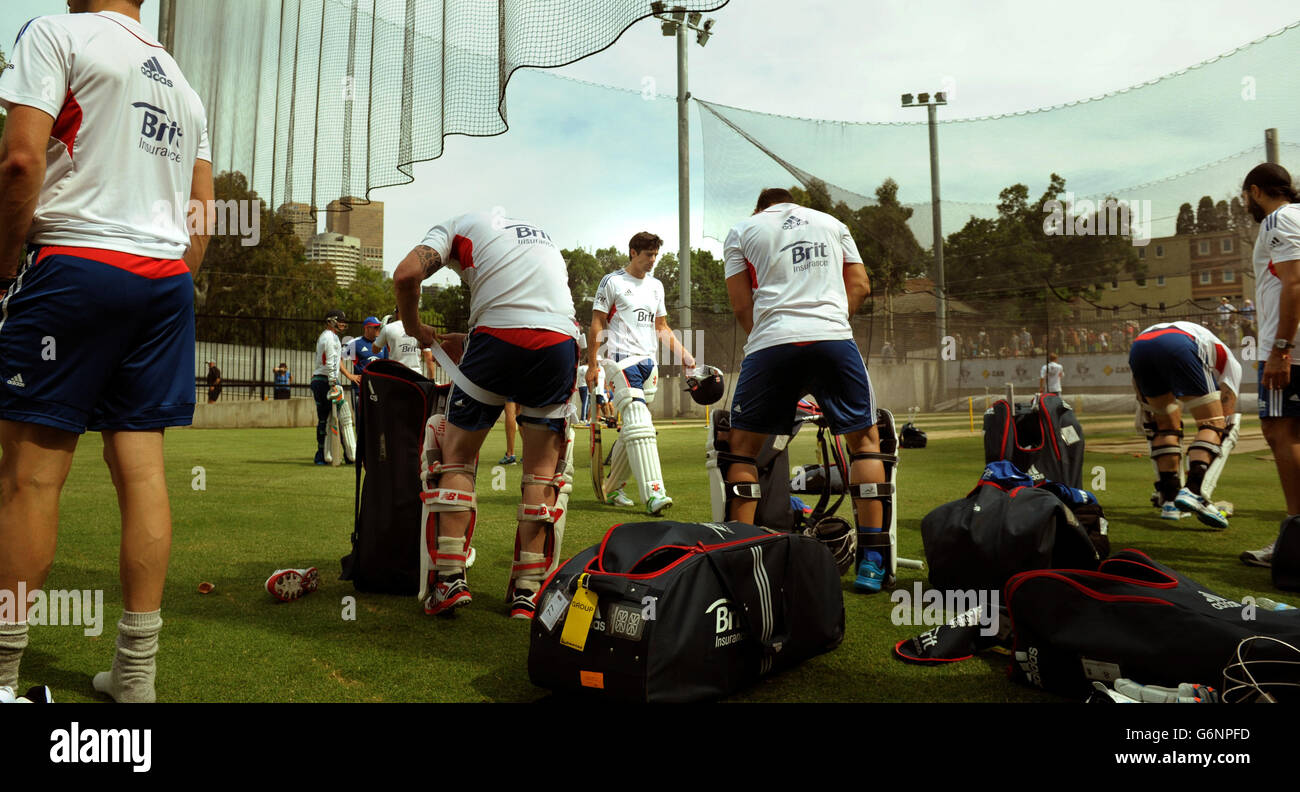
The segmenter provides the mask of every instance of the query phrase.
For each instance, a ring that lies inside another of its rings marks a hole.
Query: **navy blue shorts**
[[[192,424],[195,399],[195,333],[192,278],[184,263],[83,248],[45,248],[30,248],[28,262],[0,309],[0,418],[44,425],[72,432],[115,430],[146,430]]]
[[[576,341],[570,340],[536,349],[518,345],[481,331],[475,331],[467,341],[459,369],[471,382],[486,391],[497,394],[524,407],[545,407],[567,402],[575,390],[578,349]],[[494,426],[505,406],[480,403],[454,386],[449,395],[448,422],[466,431],[478,431]],[[558,433],[564,430],[565,422],[561,419],[547,419],[521,415],[517,416],[519,422],[545,425]]]
[[[1260,361],[1257,365],[1259,418],[1295,418],[1300,417],[1300,365],[1292,365],[1290,380],[1286,388],[1281,390],[1265,389],[1262,382],[1265,361]]]
[[[790,434],[794,424],[798,400],[810,391],[826,416],[833,432],[843,434],[868,428],[875,423],[874,397],[866,368],[856,344],[848,339],[815,342],[807,345],[783,344],[754,352],[744,358],[731,407],[731,424],[734,428],[762,434]]]
[[[1174,328],[1154,332],[1148,337],[1140,336],[1134,340],[1130,350],[1129,363],[1135,385],[1142,396],[1150,398],[1172,393],[1179,398],[1202,396],[1217,390],[1217,381],[1200,358],[1196,339]]]

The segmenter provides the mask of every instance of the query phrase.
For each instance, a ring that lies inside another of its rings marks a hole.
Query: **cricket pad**
[[[691,702],[721,698],[838,646],[844,637],[844,610],[840,579],[833,556],[821,542],[801,534],[778,533],[741,522],[703,523],[658,521],[614,525],[601,541],[563,564],[542,588],[530,630],[529,675],[533,683],[560,693],[611,701],[636,702]],[[584,599],[595,595],[594,615],[585,630],[575,599]]]
[[[1058,569],[1029,571],[1014,576],[1006,585],[1003,601],[1009,610],[1014,638],[1012,674],[1018,682],[1082,700],[1090,694],[1092,680],[1110,684],[1122,677],[1147,685],[1175,687],[1184,682],[1220,687],[1225,669],[1241,639],[1264,634],[1300,646],[1300,610],[1272,611],[1220,596],[1207,587],[1155,561],[1138,550],[1119,551],[1094,571]],[[1300,666],[1271,663],[1251,666],[1258,681],[1300,683]],[[1271,642],[1259,642],[1251,649],[1252,660],[1289,660],[1295,658]]]
[[[425,424],[430,415],[444,411],[450,386],[440,386],[394,360],[374,360],[364,369],[358,402],[357,430],[356,487],[351,552],[342,559],[342,580],[352,580],[357,591],[412,595],[418,593],[420,561],[418,551],[423,536],[420,470]]]

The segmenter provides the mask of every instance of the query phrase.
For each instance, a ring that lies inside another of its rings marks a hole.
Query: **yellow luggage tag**
[[[579,579],[578,586],[568,610],[560,641],[563,645],[579,651],[583,651],[596,610],[598,596],[588,588],[589,574],[583,573]]]

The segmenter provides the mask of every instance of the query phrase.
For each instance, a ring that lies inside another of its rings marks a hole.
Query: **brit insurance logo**
[[[513,230],[518,244],[552,244],[547,234],[541,229],[522,223],[503,226],[503,230]]]
[[[141,72],[144,76],[169,88],[175,85],[166,75],[161,64],[155,56],[145,61],[141,67]]]
[[[181,153],[179,147],[183,132],[179,124],[162,109],[145,102],[135,102],[132,106],[142,111],[139,148],[149,154],[165,158],[178,163],[182,161]]]
[[[828,244],[824,242],[816,242],[800,240],[781,248],[780,253],[791,252],[795,272],[805,271],[814,266],[821,267],[829,266],[829,259]]]

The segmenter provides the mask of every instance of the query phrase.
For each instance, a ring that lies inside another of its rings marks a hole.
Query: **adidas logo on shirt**
[[[789,230],[803,225],[807,225],[807,221],[792,215],[783,222],[782,229]]]
[[[141,73],[148,78],[160,83],[168,87],[173,87],[174,83],[166,76],[161,64],[156,57],[151,57],[142,64],[141,69]]]
[[[7,381],[7,385],[18,388],[25,388],[25,384],[20,373],[15,375]]]

